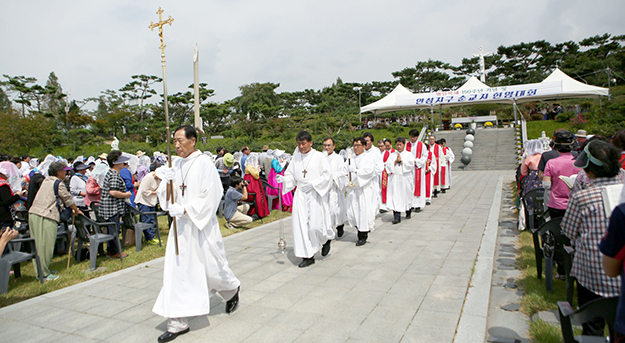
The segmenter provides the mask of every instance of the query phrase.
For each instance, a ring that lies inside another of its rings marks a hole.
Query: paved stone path
[[[387,213],[379,218],[366,246],[355,247],[356,232],[349,227],[342,238],[333,242],[330,254],[324,258],[317,256],[314,266],[302,269],[296,267],[300,260],[293,255],[289,218],[225,238],[228,259],[233,270],[242,283],[240,308],[230,315],[224,313],[225,302],[218,295],[211,298],[211,314],[190,320],[191,332],[178,338],[176,342],[382,342],[484,342],[502,185],[513,180],[512,171],[454,171],[453,188],[446,194],[442,194],[422,212],[397,225],[391,225],[392,215]],[[165,319],[153,314],[151,309],[161,287],[163,259],[153,261],[0,309],[0,331],[4,342],[154,342],[165,329]],[[288,247],[284,255],[277,250],[279,225],[284,225]]]

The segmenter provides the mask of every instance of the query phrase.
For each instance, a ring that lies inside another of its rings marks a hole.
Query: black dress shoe
[[[421,212],[421,208],[419,207],[418,206],[415,210],[416,214],[417,213]]]
[[[342,237],[344,233],[344,225],[339,225],[341,226],[337,226],[337,235],[338,237]]]
[[[441,190],[441,193],[446,193],[446,189],[442,189],[444,190]]]
[[[310,257],[312,258],[303,258],[302,262],[297,266],[300,268],[304,268],[309,266],[315,263],[315,261],[314,257]]]
[[[378,211],[381,213],[387,213],[388,211],[389,210],[381,209]]]
[[[239,294],[240,286],[239,286],[236,293],[231,299],[227,301],[225,310],[227,314],[228,313],[231,313],[235,311],[238,307],[239,301]]]
[[[161,343],[173,341],[175,339],[180,335],[182,335],[188,333],[190,330],[190,328],[188,328],[184,330],[176,333],[166,332],[160,336],[158,338],[158,342]]]
[[[393,219],[392,224],[397,224],[401,222],[400,220],[394,220]]]
[[[321,252],[321,255],[324,256],[328,255],[329,251],[330,253],[330,246],[331,240],[326,240],[328,241],[324,244],[323,245]]]
[[[356,246],[361,246],[366,244],[366,239],[358,239],[357,243],[356,241]]]
[[[437,193],[436,193],[434,194],[433,194],[432,198],[437,198]]]
[[[407,211],[406,213],[406,217],[404,218],[409,219],[411,218],[411,211]]]

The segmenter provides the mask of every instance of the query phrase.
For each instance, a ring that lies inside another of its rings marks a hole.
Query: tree
[[[192,118],[194,117],[194,94],[191,90],[184,93],[178,92],[168,97],[169,107],[169,116],[170,122],[172,122],[179,126],[188,123],[192,122]],[[207,83],[199,83],[199,94],[200,106],[210,97],[214,96],[214,90],[207,88]],[[195,85],[191,84],[188,88],[193,89]],[[164,121],[164,112],[161,120]]]
[[[3,73],[4,78],[9,79],[1,84],[6,87],[7,91],[11,93],[15,93],[15,97],[13,101],[21,105],[22,109],[22,115],[26,115],[26,108],[32,105],[32,99],[31,95],[33,91],[30,85],[28,84],[35,83],[37,80],[33,77],[18,76],[12,77]]]
[[[235,108],[242,115],[242,119],[247,119],[254,121],[264,118],[270,118],[278,115],[279,111],[279,98],[275,91],[280,85],[279,83],[274,83],[269,82],[265,83],[254,83],[247,85],[240,86],[241,95],[234,99]]]
[[[134,75],[130,77],[134,80],[125,85],[125,86],[119,89],[124,99],[132,101],[137,100],[139,101],[140,117],[140,122],[144,121],[145,108],[144,105],[145,100],[157,94],[156,90],[152,89],[151,87],[154,83],[158,83],[162,82],[162,78],[152,75],[146,75],[142,74],[140,75]]]
[[[396,79],[405,87],[416,93],[425,92],[431,92],[439,90],[448,90],[458,88],[463,82],[465,78],[452,76],[455,69],[451,64],[436,60],[429,59],[428,61],[421,61],[416,64],[414,68],[410,67],[399,71],[393,72],[392,76]]]

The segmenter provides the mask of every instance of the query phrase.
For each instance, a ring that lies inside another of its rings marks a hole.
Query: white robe
[[[451,167],[452,164],[455,160],[455,156],[451,148],[447,147],[446,160],[447,164],[446,177],[446,188],[448,189],[452,186]]]
[[[427,161],[431,161],[430,165],[428,169],[432,175],[432,177],[430,177],[430,194],[426,194],[426,201],[431,201],[431,198],[434,191],[434,177],[435,179],[434,173],[436,173],[438,169],[436,158],[432,152],[432,159]]]
[[[176,178],[174,184],[175,202],[183,206],[187,213],[176,219],[178,235],[179,256],[175,256],[175,245],[173,223],[169,233],[164,264],[163,286],[153,308],[153,312],[164,317],[173,318],[204,315],[210,312],[209,298],[212,292],[219,292],[227,301],[235,294],[240,282],[234,275],[228,264],[216,214],[223,192],[218,172],[209,157],[196,150],[189,157],[174,159],[172,166],[176,171]],[[170,182],[161,182],[157,192],[161,206],[165,211],[170,207],[166,199],[166,185]],[[183,180],[186,188],[182,197],[181,187]]]
[[[378,213],[380,208],[382,208],[381,185],[381,179],[382,173],[384,169],[383,155],[377,147],[372,146],[369,150],[365,150],[364,154],[369,158],[374,167],[375,178],[374,181],[376,186],[374,195],[377,199],[374,217]]]
[[[432,160],[435,161],[436,168],[434,172],[435,174],[433,178],[432,177],[433,180],[438,179],[438,183],[435,187],[436,190],[440,192],[442,185],[441,173],[441,169],[442,163],[446,163],[445,160],[445,156],[443,153],[441,146],[437,144],[434,144],[433,156]],[[435,153],[436,149],[437,151],[438,149],[438,161]]]
[[[327,156],[332,172],[332,185],[329,191],[329,203],[331,226],[333,228],[344,224],[346,215],[345,202],[345,186],[348,181],[348,177],[346,169],[344,167],[344,162],[343,157],[333,152],[332,154]]]
[[[402,152],[397,152],[392,153],[385,164],[385,168],[388,174],[387,202],[386,204],[390,211],[404,212],[410,210],[412,206],[414,190],[414,173],[415,159],[411,152],[405,150]],[[402,160],[400,164],[395,164],[398,154],[400,155]]]
[[[307,154],[296,152],[284,175],[283,195],[289,192],[305,181],[311,182],[313,189],[306,193],[299,186],[293,195],[292,218],[293,243],[295,257],[309,258],[319,251],[322,245],[327,241],[336,238],[330,222],[329,193],[332,183],[332,171],[327,159],[322,152],[312,149]],[[304,176],[303,170],[307,171]]]
[[[353,187],[346,187],[347,192],[346,201],[348,222],[350,226],[358,228],[358,231],[365,232],[374,231],[375,227],[375,217],[378,211],[378,201],[375,196],[380,189],[375,180],[377,179],[376,167],[372,161],[371,156],[363,153],[352,158],[351,162],[356,168],[356,172],[351,172]],[[349,170],[350,159],[345,162],[345,168]]]
[[[412,142],[407,142],[406,145],[411,145],[411,149],[410,153],[414,156],[415,162],[415,173],[421,173],[420,184],[421,196],[415,196],[415,190],[417,186],[413,181],[413,184],[414,187],[412,191],[413,196],[412,207],[417,208],[424,208],[426,200],[426,182],[425,184],[426,176],[426,164],[428,153],[427,145],[422,142],[417,142],[413,144]],[[418,145],[422,145],[421,154],[420,156],[417,156]]]

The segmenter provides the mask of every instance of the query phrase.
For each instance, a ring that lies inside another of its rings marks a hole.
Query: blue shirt
[[[133,207],[136,207],[134,202],[135,198],[135,192],[133,180],[131,173],[128,169],[124,167],[120,170],[119,174],[123,180],[126,187],[126,191],[130,191],[131,193],[130,202]]]
[[[246,165],[246,161],[249,156],[245,154],[243,154],[242,158],[241,156],[241,161],[240,163],[242,167],[243,170],[245,170]]]
[[[238,202],[242,197],[244,195],[234,188],[235,187],[230,186],[226,193],[225,197],[224,212],[224,217],[229,221],[233,217],[237,210]]]
[[[625,204],[621,204],[614,209],[611,215],[607,232],[605,236],[602,240],[599,247],[600,251],[606,256],[623,261],[625,258]],[[621,275],[619,303],[617,309],[617,315],[614,325],[614,329],[621,334],[625,333],[625,279]],[[623,267],[621,267],[621,274],[623,274]]]

